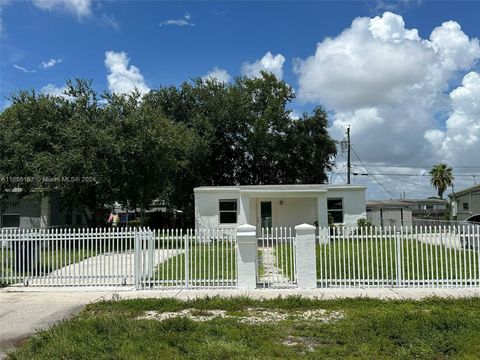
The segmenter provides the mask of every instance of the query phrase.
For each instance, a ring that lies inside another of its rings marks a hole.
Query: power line
[[[408,181],[401,178],[397,178],[395,179],[403,182],[405,182],[403,183],[414,185],[418,187],[424,187],[428,184],[420,184],[413,182]]]
[[[436,165],[406,165],[408,164],[402,165],[392,165],[372,164],[365,164],[370,167],[374,167],[397,168],[431,168]],[[480,166],[454,166],[454,168],[459,169],[480,169]],[[351,165],[358,166],[362,166],[358,164],[353,164]]]
[[[382,188],[388,193],[394,197],[398,199],[400,199],[400,197],[399,197],[386,188],[371,172],[363,163],[361,159],[359,157],[354,148],[350,144],[351,149],[356,157],[367,171],[377,183],[381,188]]]
[[[397,176],[418,177],[424,177],[431,176],[428,174],[413,174],[393,173],[375,173],[375,175],[384,176]],[[476,177],[480,177],[480,174],[454,174],[454,177],[471,177],[475,178]],[[364,173],[354,172],[353,175],[367,176],[372,175],[369,173]]]

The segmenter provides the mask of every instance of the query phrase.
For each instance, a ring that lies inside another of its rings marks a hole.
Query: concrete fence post
[[[296,255],[297,277],[298,288],[308,289],[317,288],[316,262],[315,233],[315,227],[308,224],[302,224],[295,227],[296,235]]]
[[[257,277],[256,275],[257,267],[257,250],[256,227],[251,225],[245,224],[246,225],[241,225],[236,228],[237,248],[237,259],[238,281],[237,285],[239,289],[255,289]]]

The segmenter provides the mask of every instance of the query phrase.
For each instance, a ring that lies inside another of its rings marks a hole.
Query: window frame
[[[343,224],[345,219],[344,218],[344,199],[339,197],[334,197],[336,198],[327,198],[327,219],[331,212],[341,213],[342,222],[334,222],[334,224]],[[334,201],[334,200],[338,201],[339,199],[341,202],[341,209],[330,209],[329,205],[329,201],[331,200]]]
[[[238,222],[238,199],[219,199],[218,202],[218,209],[219,213],[218,220],[219,225],[225,225],[225,226],[237,224]],[[226,213],[230,214],[234,213],[235,215],[235,222],[222,222],[222,213]],[[235,205],[235,209],[233,210],[222,210],[221,208],[221,204],[223,203],[234,203]]]
[[[17,199],[17,201],[8,201],[8,200],[4,202],[4,204],[13,203],[13,210],[7,206],[7,207],[1,209],[1,224],[3,228],[12,228],[12,229],[16,228],[20,228],[21,217],[20,210],[20,203]],[[18,218],[18,226],[4,226],[4,218],[5,214],[7,216],[17,216]]]

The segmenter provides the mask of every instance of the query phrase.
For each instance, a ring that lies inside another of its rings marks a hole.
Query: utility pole
[[[351,152],[350,133],[350,124],[347,129],[347,184],[350,184],[351,170]]]

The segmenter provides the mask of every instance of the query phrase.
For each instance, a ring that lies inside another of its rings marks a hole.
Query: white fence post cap
[[[295,226],[295,230],[314,230],[316,229],[315,226],[308,224],[305,223]]]
[[[244,234],[245,236],[250,235],[256,235],[256,227],[252,225],[246,224],[241,225],[237,226],[236,230],[237,234]]]

